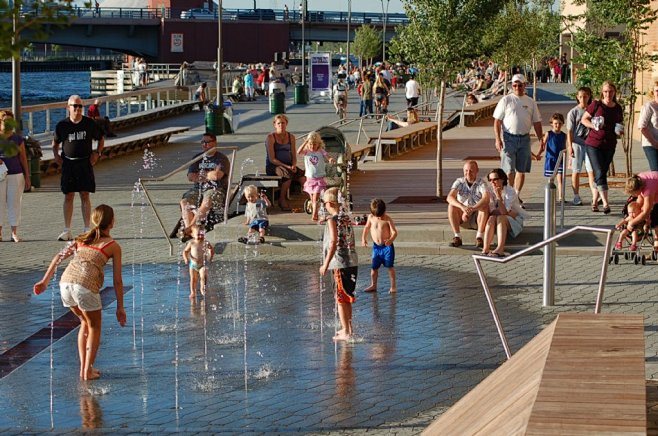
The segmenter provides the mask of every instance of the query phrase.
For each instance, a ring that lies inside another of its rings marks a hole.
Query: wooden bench
[[[121,137],[105,139],[104,147],[102,151],[102,157],[108,159],[128,153],[136,151],[141,151],[147,147],[151,148],[167,144],[171,135],[187,131],[190,127],[170,127],[132,135]],[[42,175],[51,175],[61,172],[61,167],[55,162],[54,158],[41,159],[40,166]]]
[[[432,141],[436,135],[438,127],[436,122],[421,122],[382,133],[380,138],[370,137],[367,143],[376,146],[379,142],[381,156],[377,156],[377,159],[384,156],[390,158],[392,154],[400,154],[409,150],[414,149]]]
[[[573,313],[561,313],[557,319],[423,431],[424,435],[448,434],[461,435],[481,434],[487,435],[531,434],[556,435],[645,434],[647,425],[644,328],[642,315]]]
[[[461,111],[460,127],[470,126],[481,120],[489,118],[493,116],[493,113],[498,102],[503,96],[495,96],[490,99],[482,101],[466,107],[462,113]]]
[[[177,103],[163,106],[145,111],[136,112],[111,119],[110,123],[113,131],[116,131],[140,125],[146,122],[157,120],[193,111],[194,109],[198,107],[198,102],[192,101],[184,101],[186,102]]]
[[[280,176],[276,176],[249,174],[245,174],[241,179],[236,186],[236,190],[230,194],[229,204],[233,204],[236,196],[240,199],[237,203],[235,213],[237,214],[241,213],[238,206],[246,203],[242,191],[247,185],[253,185],[260,189],[263,189],[267,191],[268,198],[273,202],[275,201],[275,194],[280,188],[282,178]]]

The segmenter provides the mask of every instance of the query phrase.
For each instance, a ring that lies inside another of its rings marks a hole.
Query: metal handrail
[[[561,198],[561,221],[560,226],[561,230],[564,229],[564,212],[566,178],[566,150],[562,150],[559,154],[556,164],[550,177],[549,178],[549,183],[553,183],[559,171],[559,168],[562,166],[563,181],[561,185],[561,190],[560,194]]]
[[[155,206],[145,185],[148,182],[159,182],[164,181],[176,174],[184,170],[188,169],[190,165],[199,161],[205,157],[211,152],[221,150],[232,150],[231,154],[229,174],[229,183],[225,197],[224,212],[224,218],[223,223],[226,224],[228,216],[229,195],[231,191],[232,178],[235,159],[238,147],[234,146],[217,146],[210,149],[182,165],[166,174],[158,177],[140,178],[138,179],[138,183],[142,188],[151,207],[170,247],[170,256],[173,255],[173,245],[165,228],[162,220]]]
[[[601,270],[601,275],[595,305],[594,314],[600,314],[605,283],[607,274],[608,262],[611,252],[612,237],[614,233],[614,229],[607,229],[584,226],[576,226],[572,228],[520,251],[514,254],[504,258],[489,257],[484,255],[473,255],[477,271],[499,335],[508,360],[511,358],[511,354],[508,342],[489,287],[486,277],[482,268],[481,261],[487,261],[505,264],[525,255],[542,247],[564,238],[577,231],[584,230],[592,232],[606,233],[607,237],[605,247]]]

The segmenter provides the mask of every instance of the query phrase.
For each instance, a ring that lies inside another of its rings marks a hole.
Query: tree
[[[618,100],[625,109],[625,129],[627,133],[621,140],[625,154],[626,174],[632,174],[632,129],[634,124],[636,96],[643,91],[637,89],[637,75],[651,69],[652,63],[658,62],[658,56],[650,54],[647,44],[643,42],[649,26],[658,18],[658,9],[652,8],[650,0],[598,0],[594,2],[588,1],[585,14],[567,17],[566,25],[573,33],[573,46],[578,53],[575,61],[587,67],[578,71],[576,83],[580,86],[590,86],[597,95],[603,82],[609,79],[618,86]],[[607,30],[619,26],[623,27],[618,38],[607,36]],[[586,0],[573,0],[578,5],[584,5]],[[577,23],[586,23],[577,27]]]
[[[436,164],[437,168],[436,193],[437,197],[443,197],[442,168],[442,153],[443,143],[442,124],[444,108],[444,99],[447,82],[451,82],[457,71],[463,67],[467,61],[476,58],[481,52],[481,33],[474,30],[488,27],[491,17],[500,7],[502,2],[498,0],[404,0],[404,7],[409,20],[408,25],[397,27],[397,36],[392,43],[394,52],[419,68],[421,82],[425,89],[439,88],[438,116],[437,151]]]
[[[362,60],[369,59],[370,60],[378,54],[381,46],[381,33],[377,31],[371,25],[364,25],[355,30],[354,40],[351,46],[354,54]]]

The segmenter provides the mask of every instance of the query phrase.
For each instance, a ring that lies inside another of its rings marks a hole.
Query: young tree
[[[479,30],[488,27],[490,18],[499,8],[502,2],[498,0],[404,0],[404,7],[409,20],[407,25],[398,27],[394,51],[408,62],[416,65],[421,73],[421,80],[425,89],[439,88],[439,95],[437,123],[438,123],[436,164],[437,168],[436,193],[437,197],[443,197],[442,168],[442,154],[443,142],[442,125],[446,84],[451,82],[459,69],[469,60],[475,59],[481,53],[480,48],[481,36]]]
[[[566,26],[573,34],[572,44],[578,54],[575,61],[587,67],[579,70],[576,82],[577,86],[590,86],[597,95],[603,82],[607,80],[613,81],[618,87],[618,100],[625,108],[625,134],[621,141],[625,155],[626,173],[632,175],[632,129],[634,125],[635,112],[634,108],[637,97],[643,91],[637,89],[637,77],[644,71],[650,70],[652,63],[658,62],[658,56],[650,54],[650,50],[644,41],[644,37],[649,27],[658,17],[658,10],[651,6],[651,0],[598,0],[594,2],[583,0],[573,0],[578,5],[588,4],[585,14],[567,17]],[[618,26],[623,27],[618,38],[609,37],[605,32]],[[575,25],[584,22],[584,26]]]
[[[381,32],[376,31],[371,25],[364,25],[355,30],[354,40],[351,46],[354,54],[362,60],[368,59],[372,60],[372,58],[378,55],[381,47]]]

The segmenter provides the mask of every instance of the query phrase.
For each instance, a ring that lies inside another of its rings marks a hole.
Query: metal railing
[[[164,226],[163,222],[147,189],[145,183],[165,181],[174,175],[184,170],[188,169],[190,165],[199,161],[205,157],[210,153],[214,151],[225,150],[231,150],[230,166],[228,178],[229,182],[225,198],[225,203],[223,209],[223,224],[227,223],[231,188],[233,171],[235,159],[238,147],[234,146],[220,146],[212,148],[168,173],[159,177],[139,178],[138,183],[143,190],[150,206],[155,214],[157,220],[170,248],[170,255],[173,255],[174,247]]]
[[[556,206],[555,195],[556,187],[554,181],[561,166],[563,170],[563,181],[561,185],[561,217],[560,230],[564,230],[564,196],[566,168],[565,162],[566,150],[562,150],[559,154],[556,164],[550,177],[545,187],[544,216],[544,239],[546,240],[556,235]],[[543,291],[543,306],[550,306],[554,305],[555,272],[555,262],[556,250],[555,243],[550,243],[544,250]]]
[[[498,314],[494,300],[480,261],[487,261],[505,264],[547,245],[556,243],[555,241],[562,239],[578,231],[583,230],[593,232],[606,233],[607,237],[603,256],[598,290],[596,298],[594,313],[599,315],[601,308],[611,249],[612,238],[614,233],[614,229],[606,229],[584,226],[576,226],[559,234],[549,238],[534,245],[505,258],[501,258],[489,257],[485,255],[473,255],[476,268],[479,277],[499,335],[508,360],[512,357],[508,341],[504,331],[502,323]]]

